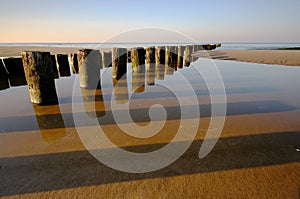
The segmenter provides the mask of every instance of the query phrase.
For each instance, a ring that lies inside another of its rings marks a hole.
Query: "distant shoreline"
[[[245,62],[257,63],[266,64],[280,65],[291,66],[300,66],[300,50],[292,49],[287,49],[283,50],[277,49],[279,50],[217,50],[204,52],[200,52],[193,54],[198,57],[215,59],[222,60],[234,61]]]

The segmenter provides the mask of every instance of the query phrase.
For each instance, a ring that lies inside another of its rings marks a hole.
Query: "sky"
[[[130,0],[92,0],[88,1],[80,0],[0,0],[0,26],[1,34],[0,43],[23,42],[89,42],[112,41],[116,40],[125,42],[129,41],[174,40],[180,40],[183,35],[198,41],[225,42],[289,42],[300,43],[300,0],[183,0],[179,1],[173,0]],[[156,32],[150,27],[161,30]]]

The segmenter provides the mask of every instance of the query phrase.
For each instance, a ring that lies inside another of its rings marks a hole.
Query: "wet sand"
[[[77,133],[72,114],[72,91],[75,75],[70,78],[61,78],[55,81],[59,98],[59,105],[39,107],[33,106],[30,102],[26,86],[12,88],[0,91],[0,127],[0,197],[7,198],[115,198],[299,198],[300,190],[300,152],[296,151],[300,148],[300,93],[295,91],[295,84],[300,84],[298,67],[286,67],[239,63],[216,60],[226,87],[228,107],[225,125],[220,138],[214,149],[203,159],[198,159],[198,153],[208,129],[210,120],[210,96],[204,83],[193,75],[193,71],[188,67],[178,70],[188,73],[189,79],[197,95],[198,104],[186,104],[190,107],[200,106],[201,117],[197,134],[191,146],[183,156],[169,166],[157,171],[143,174],[131,174],[112,169],[97,161],[85,148]],[[112,84],[102,84],[102,89],[97,90],[95,101],[76,95],[74,103],[83,103],[86,110],[94,106],[101,114],[102,126],[108,137],[118,146],[130,151],[143,152],[155,150],[162,147],[171,140],[180,126],[180,114],[178,102],[173,94],[158,86],[159,81],[153,86],[145,86],[144,92],[136,93],[130,100],[131,115],[136,123],[143,126],[149,123],[148,110],[153,103],[162,104],[170,115],[163,130],[149,139],[136,139],[124,133],[114,122],[109,105],[110,96],[104,94],[103,89],[108,88],[110,94],[114,91],[121,103],[129,101],[128,94],[131,86],[136,84],[129,79],[118,88],[111,88]],[[174,84],[184,93],[184,89],[178,81],[169,79],[170,75],[165,75],[163,81]],[[90,125],[85,123],[79,128],[83,128],[88,132]],[[110,149],[104,145],[99,150],[105,151]],[[205,66],[200,61],[199,66],[204,70]],[[187,121],[192,118],[182,118]],[[188,141],[184,139],[177,143]],[[186,95],[186,100],[191,99]]]
[[[269,64],[283,65],[292,66],[300,66],[300,50],[215,50],[213,51],[202,52],[195,53],[195,56],[205,57],[214,59],[225,60],[239,61],[246,62],[258,63]]]

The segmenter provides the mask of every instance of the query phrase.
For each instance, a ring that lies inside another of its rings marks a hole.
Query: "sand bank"
[[[214,59],[227,60],[228,60],[257,63],[270,64],[284,65],[291,66],[300,66],[300,50],[246,50],[217,50],[213,51],[208,51],[195,53],[195,56],[205,57],[209,57],[209,56]]]

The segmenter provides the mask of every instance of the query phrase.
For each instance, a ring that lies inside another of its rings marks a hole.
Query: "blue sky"
[[[101,0],[97,1],[69,0],[0,0],[0,21],[1,33],[0,42],[87,42],[108,40],[112,36],[130,30],[146,27],[159,27],[181,32],[198,41],[231,42],[300,42],[300,0],[205,0],[207,1],[197,0],[167,1],[161,0],[141,1],[143,0],[124,1],[111,0],[107,1]],[[132,36],[132,40],[136,39],[143,40],[143,37]],[[158,33],[157,37],[161,37]]]

